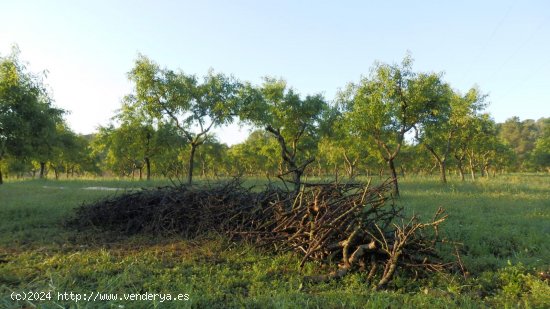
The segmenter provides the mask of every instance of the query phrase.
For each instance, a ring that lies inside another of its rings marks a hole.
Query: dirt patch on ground
[[[81,189],[86,190],[98,190],[113,191],[128,190],[132,190],[135,188],[120,188],[106,187],[96,186],[94,187],[86,187]]]
[[[90,186],[92,187],[87,187],[81,188],[79,189],[88,190],[94,190],[113,191],[124,191],[139,190],[139,188],[124,188],[112,187],[94,186]],[[48,189],[67,189],[67,187],[59,186],[42,186],[43,188]]]

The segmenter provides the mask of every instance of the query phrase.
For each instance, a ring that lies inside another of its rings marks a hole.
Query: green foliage
[[[532,155],[532,159],[535,165],[550,172],[550,118],[542,118],[538,120],[539,125],[539,129],[540,133],[539,137],[536,141],[534,149]]]
[[[408,56],[403,59],[401,65],[375,64],[368,76],[362,78],[358,84],[350,84],[346,90],[340,93],[340,105],[344,113],[345,120],[349,127],[349,134],[360,139],[372,139],[378,147],[376,149],[388,164],[394,179],[394,186],[395,194],[399,195],[396,170],[394,162],[404,142],[405,134],[418,125],[426,125],[440,121],[448,108],[449,88],[442,80],[440,74],[428,73],[417,73],[412,70],[412,58]]]
[[[18,57],[19,53],[15,48],[11,55],[4,57],[0,57],[0,183],[2,182],[1,171],[3,169],[20,177],[31,171],[34,175],[35,171],[33,165],[37,165],[40,170],[40,176],[44,178],[48,168],[53,169],[56,179],[63,170],[68,173],[98,172],[93,158],[89,156],[88,142],[84,137],[74,134],[63,120],[64,111],[53,106],[53,102],[43,82],[42,76],[27,72],[25,65]]]
[[[327,168],[334,169],[334,173],[338,173],[338,170],[344,167],[346,174],[349,178],[353,178],[356,174],[361,166],[367,168],[376,165],[379,158],[375,157],[377,153],[371,153],[371,149],[373,148],[372,139],[357,138],[350,134],[348,134],[346,122],[343,117],[334,117],[328,134],[321,138],[318,145],[320,158]]]
[[[550,286],[536,277],[521,263],[513,265],[509,261],[507,266],[495,272],[485,272],[481,274],[479,278],[475,280],[477,287],[484,293],[486,293],[488,303],[495,307],[504,307],[513,304],[519,307],[526,307],[541,308],[550,304]]]
[[[254,130],[249,136],[244,143],[233,145],[228,151],[229,160],[231,163],[231,170],[233,174],[261,175],[266,174],[272,176],[282,173],[280,153],[279,146],[276,141],[269,132],[262,130]]]
[[[346,117],[355,133],[367,136],[372,135],[381,148],[382,152],[386,158],[394,158],[398,152],[398,148],[403,143],[404,135],[419,123],[430,123],[438,120],[438,116],[443,113],[441,109],[446,107],[445,103],[448,98],[448,87],[441,80],[439,74],[417,73],[412,71],[412,61],[411,57],[406,57],[400,66],[376,63],[368,77],[364,77],[357,85],[351,84],[348,88],[348,92],[341,94],[344,98],[342,103],[346,112]],[[389,150],[390,146],[398,147],[395,151]]]
[[[56,131],[56,125],[62,121],[63,110],[53,107],[51,99],[43,83],[42,78],[27,71],[25,66],[18,57],[20,52],[15,47],[10,56],[0,58],[0,163],[6,156],[12,156],[19,160],[26,158],[33,158],[44,162],[51,158],[53,150]],[[1,171],[0,172],[0,183],[2,182]]]
[[[287,86],[286,81],[272,78],[266,78],[264,83],[261,88],[261,92],[263,96],[264,107],[260,109],[257,118],[249,119],[254,123],[262,127],[270,126],[281,129],[281,133],[286,140],[290,140],[301,133],[311,138],[318,134],[317,130],[322,120],[321,116],[327,108],[327,104],[322,96],[318,94],[301,99],[300,95],[293,89]]]
[[[97,164],[97,160],[90,155],[91,151],[88,140],[84,137],[78,135],[73,132],[64,124],[58,124],[56,130],[56,134],[53,146],[51,158],[49,161],[49,166],[53,169],[56,179],[58,179],[60,173],[65,172],[68,178],[69,174],[74,175],[74,173],[81,174],[88,172],[95,174],[100,173]]]
[[[222,175],[229,175],[232,173],[230,171],[232,163],[228,159],[228,148],[226,144],[223,144],[213,137],[211,137],[198,149],[197,154],[199,159],[200,167],[200,173],[201,177],[213,176],[216,177]]]
[[[177,133],[177,129],[169,124],[160,124],[157,130],[151,125],[128,122],[123,122],[120,126],[116,127],[112,124],[106,127],[100,127],[99,132],[95,137],[92,143],[93,153],[101,157],[102,167],[105,170],[112,171],[116,176],[126,177],[131,175],[135,176],[136,169],[139,173],[139,178],[143,178],[143,172],[150,176],[150,173],[167,176],[173,176],[177,166],[181,165],[181,154],[185,149],[186,143],[184,139]],[[150,170],[147,170],[147,160],[150,165]]]
[[[293,173],[294,181],[302,176],[345,174],[351,177],[376,170],[383,177],[382,164],[388,164],[392,177],[409,173],[431,174],[438,169],[443,182],[454,169],[463,176],[468,169],[472,178],[510,171],[546,171],[550,169],[548,119],[524,120],[515,117],[496,125],[488,114],[482,114],[486,98],[476,87],[461,95],[442,80],[442,74],[412,71],[412,57],[406,56],[400,64],[375,63],[368,75],[337,94],[336,106],[331,106],[320,94],[302,97],[282,79],[268,78],[258,87],[210,70],[203,78],[162,67],[147,57],[139,55],[128,77],[134,86],[133,92],[125,97],[112,125],[102,128],[89,146],[90,139],[74,134],[63,121],[63,111],[54,107],[41,75],[28,72],[15,49],[10,56],[0,58],[0,183],[4,172],[11,176],[24,177],[53,173],[57,179],[61,173],[81,175],[102,172],[108,175],[128,176],[136,173],[182,179],[185,172],[190,183],[194,171],[205,177],[243,173],[251,175],[282,175]],[[244,143],[227,147],[218,142],[210,129],[232,123],[237,118],[242,122],[266,129],[269,134],[257,133]]]
[[[477,88],[472,88],[464,96],[447,89],[447,100],[441,100],[439,111],[439,115],[436,121],[430,119],[415,126],[416,140],[424,146],[439,165],[441,181],[446,183],[447,162],[453,151],[463,142],[467,143],[471,136],[465,136],[464,131],[468,130],[468,127],[484,106],[484,101],[486,96],[481,94]],[[462,142],[461,139],[469,139]]]
[[[522,121],[517,117],[513,117],[499,125],[498,137],[507,145],[512,148],[518,160],[516,161],[515,168],[517,170],[525,170],[532,167],[531,163],[529,160],[529,156],[535,147],[535,144],[537,139],[538,131],[534,121],[530,119]]]
[[[184,166],[182,163],[184,160],[184,152],[189,146],[185,139],[178,133],[178,129],[170,123],[160,123],[154,135],[153,144],[156,150],[157,150],[152,158],[153,172],[155,174],[170,178],[180,178],[180,175],[184,174]]]
[[[128,77],[135,84],[134,93],[126,98],[127,103],[130,108],[138,111],[150,119],[176,127],[181,135],[190,145],[188,176],[188,183],[192,183],[192,175],[194,167],[194,159],[196,148],[208,140],[210,130],[215,127],[231,123],[239,111],[241,101],[237,95],[241,86],[234,78],[209,71],[201,84],[196,76],[161,68],[156,63],[141,54],[136,61],[133,69],[129,72]]]
[[[265,128],[276,140],[279,145],[280,157],[286,168],[285,174],[292,173],[294,183],[299,185],[301,176],[304,172],[307,166],[313,162],[318,142],[321,136],[322,128],[330,114],[330,108],[321,94],[307,96],[304,100],[293,89],[288,87],[284,80],[271,78],[266,78],[261,88],[255,90],[251,85],[246,85],[242,101],[252,105],[245,106],[241,112],[242,120]]]

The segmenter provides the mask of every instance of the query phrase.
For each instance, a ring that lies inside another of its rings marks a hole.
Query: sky
[[[444,72],[444,80],[463,93],[476,84],[488,96],[489,106],[487,110],[498,123],[517,115],[523,120],[550,116],[550,2],[544,0],[462,1],[227,1],[103,1],[55,1],[20,1],[0,0],[0,55],[8,55],[14,43],[21,49],[20,57],[32,72],[48,71],[46,82],[50,89],[56,106],[71,112],[66,117],[71,128],[77,133],[86,134],[94,132],[99,125],[107,125],[119,107],[122,97],[133,90],[127,76],[140,52],[165,67],[203,76],[210,68],[259,85],[265,76],[282,77],[301,95],[323,93],[328,100],[333,100],[338,89],[368,73],[374,62],[399,63],[409,51],[415,60],[414,70],[420,72]],[[216,129],[219,140],[229,144],[242,142],[248,134],[248,128],[233,127]]]

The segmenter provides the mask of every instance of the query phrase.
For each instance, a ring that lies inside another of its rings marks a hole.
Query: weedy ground
[[[401,180],[402,197],[396,202],[409,214],[416,213],[423,217],[431,216],[439,206],[446,208],[449,218],[442,227],[443,236],[456,243],[467,274],[435,274],[431,277],[414,279],[409,275],[399,273],[388,290],[374,292],[361,273],[349,275],[341,280],[317,284],[302,284],[303,276],[328,272],[332,270],[310,262],[301,270],[299,257],[292,254],[275,255],[249,244],[232,242],[216,235],[190,240],[175,237],[165,238],[143,235],[124,237],[97,230],[75,231],[63,227],[63,222],[72,216],[74,208],[86,201],[93,201],[107,195],[120,194],[126,189],[167,185],[168,181],[145,182],[114,180],[40,180],[9,181],[0,187],[0,308],[183,308],[187,307],[212,308],[242,307],[259,308],[417,308],[421,307],[438,308],[518,307],[535,308],[550,307],[550,286],[547,277],[550,270],[550,174],[516,174],[463,182],[452,180],[445,186],[433,178],[409,177]],[[123,301],[123,293],[153,293],[188,294],[189,300],[167,301]],[[118,294],[119,300],[101,301],[79,301],[58,299],[58,293],[86,293]],[[51,300],[13,301],[13,293],[50,292]],[[443,257],[454,260],[455,248],[442,249]],[[86,187],[122,188],[118,191],[85,190]],[[262,185],[262,181],[251,179],[248,183]]]

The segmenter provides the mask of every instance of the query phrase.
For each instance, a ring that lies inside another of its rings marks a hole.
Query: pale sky
[[[126,76],[139,52],[164,66],[203,76],[209,68],[258,84],[263,76],[283,77],[301,94],[324,93],[327,99],[332,100],[337,90],[367,73],[375,60],[390,63],[399,62],[409,50],[415,60],[414,70],[445,72],[444,78],[456,89],[465,92],[476,83],[484,93],[489,93],[489,111],[499,123],[512,116],[535,119],[550,116],[550,2],[513,0],[493,1],[201,1],[60,1],[0,0],[0,54],[8,55],[11,45],[17,44],[32,71],[49,70],[47,81],[57,106],[71,111],[67,118],[70,125],[77,133],[92,133],[98,125],[106,125],[120,104],[121,98],[132,90]],[[217,131],[221,141],[231,144],[244,140],[249,132],[232,127]]]

